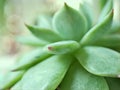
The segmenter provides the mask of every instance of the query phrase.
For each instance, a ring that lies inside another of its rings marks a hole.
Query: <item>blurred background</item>
[[[95,17],[93,17],[94,22],[96,21],[101,9],[99,5],[100,5],[101,0],[4,0],[0,0],[0,79],[9,69],[9,68],[13,66],[18,59],[19,58],[23,55],[28,52],[32,49],[36,48],[37,46],[34,45],[33,42],[29,41],[30,38],[33,38],[30,40],[36,40],[36,43],[38,40],[34,37],[30,37],[30,33],[25,26],[25,24],[36,24],[40,26],[41,27],[52,28],[50,24],[51,22],[51,20],[55,12],[61,8],[64,4],[65,2],[70,6],[78,10],[79,8],[80,3],[84,3],[86,1],[88,5],[89,4],[91,9],[95,15]],[[114,22],[120,24],[120,0],[114,0],[114,9],[115,13],[114,18]],[[23,38],[24,37],[25,37],[24,41]],[[31,45],[28,45],[26,44],[30,44]],[[22,35],[23,37],[21,37]]]

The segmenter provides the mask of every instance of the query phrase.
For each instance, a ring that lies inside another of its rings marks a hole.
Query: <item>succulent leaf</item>
[[[49,43],[50,42],[46,42],[42,40],[40,40],[37,38],[31,35],[32,36],[18,36],[16,37],[16,41],[22,44],[32,46],[40,46],[38,47],[43,46]]]
[[[28,70],[22,79],[22,90],[27,90],[25,89],[30,90],[55,90],[62,80],[68,69],[73,59],[71,56],[65,55],[58,55],[51,57],[35,66],[36,67],[33,67],[29,70]]]
[[[10,88],[19,81],[22,77],[25,71],[19,71],[17,72],[9,72],[8,75],[7,73],[5,77],[4,75],[4,78],[2,82],[0,84],[0,90],[8,90]]]
[[[107,1],[101,13],[99,18],[99,22],[102,22],[100,21],[104,20],[105,16],[110,12],[113,7],[113,0],[107,0]]]
[[[82,39],[80,43],[82,44],[80,45],[89,45],[94,43],[102,37],[106,35],[108,32],[111,26],[113,18],[113,9],[105,18],[104,20],[96,25],[87,32]]]
[[[51,56],[52,55],[48,53],[44,50],[40,48],[37,49],[27,54],[21,58],[20,59],[17,65],[13,67],[13,71],[22,70],[27,69],[35,65],[45,59]]]
[[[80,5],[79,11],[80,9],[81,14],[83,14],[83,17],[84,15],[87,21],[87,31],[90,29],[93,23],[92,22],[92,11],[89,4],[86,2],[82,3]]]
[[[36,23],[34,24],[41,28],[52,29],[52,16],[50,15],[40,15],[37,19]]]
[[[71,53],[78,49],[80,47],[79,43],[75,41],[70,40],[68,41],[62,41],[49,44],[46,46],[45,45],[45,50],[52,54],[62,54]]]
[[[79,61],[82,66],[88,71],[96,75],[103,76],[114,77],[118,77],[119,74],[120,76],[120,53],[117,52],[107,48],[101,47],[87,46],[89,47],[85,47],[82,49],[80,49],[76,55],[76,57]]]
[[[21,86],[22,88],[22,84],[21,81],[17,82],[11,89],[12,90],[22,90]]]
[[[101,40],[99,40],[94,44],[96,45],[103,46],[111,48],[118,47],[120,47],[120,35],[118,34],[113,34],[111,35],[112,34],[104,36]]]
[[[87,26],[86,25],[86,21],[84,17],[77,11],[70,7],[66,4],[65,4],[63,8],[58,12],[57,12],[53,18],[53,26],[56,31],[58,31],[58,32],[63,39],[66,40],[73,40],[80,41],[80,40],[86,31]]]
[[[61,38],[58,34],[53,31],[48,29],[44,29],[37,26],[34,26],[26,25],[27,27],[32,33],[34,35],[40,39],[43,40],[50,42],[55,42],[61,40]]]
[[[105,79],[103,78],[105,77],[102,77],[96,76],[88,72],[82,67],[81,66],[79,63],[80,62],[75,62],[68,71],[60,86],[60,90],[109,90],[108,86]]]

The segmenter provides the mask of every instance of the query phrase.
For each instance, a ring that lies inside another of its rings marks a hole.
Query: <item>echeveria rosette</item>
[[[40,47],[21,58],[21,60],[14,66],[12,71],[15,71],[8,74],[11,74],[19,72],[18,71],[22,74],[17,74],[11,79],[9,79],[8,83],[6,79],[5,78],[6,83],[3,85],[1,85],[1,89],[4,90],[11,88],[11,90],[55,90],[58,88],[59,90],[119,90],[120,86],[119,87],[120,81],[120,80],[116,78],[120,77],[120,53],[114,50],[113,48],[116,48],[120,46],[120,42],[119,44],[120,39],[119,34],[112,34],[110,33],[111,27],[113,20],[113,9],[109,10],[108,5],[104,8],[107,8],[103,11],[101,17],[100,15],[101,20],[97,22],[93,27],[92,23],[92,19],[89,18],[89,12],[86,13],[84,10],[87,10],[88,6],[83,6],[80,8],[80,12],[72,8],[66,4],[65,4],[63,8],[59,11],[57,12],[53,18],[53,24],[52,28],[53,30],[46,28],[41,28],[37,26],[26,25],[33,35],[37,37],[40,41],[44,40],[42,41],[48,42],[43,44]],[[110,12],[104,12],[105,10]],[[118,88],[114,89],[114,87]]]

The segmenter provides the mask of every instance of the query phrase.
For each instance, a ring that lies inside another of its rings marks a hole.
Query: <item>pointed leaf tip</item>
[[[54,28],[64,40],[73,40],[80,41],[80,40],[84,34],[86,30],[86,21],[84,17],[76,10],[72,8],[66,4],[64,4],[64,6],[61,10],[56,13],[53,19],[53,26]]]

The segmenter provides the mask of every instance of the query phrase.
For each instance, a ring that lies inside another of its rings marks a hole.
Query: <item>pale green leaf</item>
[[[55,32],[51,30],[43,28],[37,27],[39,26],[34,26],[26,25],[28,29],[32,32],[32,34],[42,40],[44,40],[48,42],[55,42],[61,40],[62,40],[60,36]]]
[[[11,89],[12,90],[22,90],[21,86],[22,88],[22,84],[21,81],[17,82]]]
[[[52,15],[41,15],[37,18],[36,23],[36,25],[40,27],[41,28],[52,29]]]
[[[81,66],[79,63],[80,62],[75,62],[71,67],[63,80],[60,86],[60,90],[109,90],[108,87],[108,86],[104,78],[105,77],[94,76],[96,75],[91,74],[88,72],[82,67]]]
[[[92,15],[93,16],[92,12],[93,14],[91,7],[90,9],[90,5],[86,2],[82,3],[80,5],[79,11],[80,9],[81,14],[83,14],[83,17],[84,15],[87,21],[87,31],[90,29],[93,23],[92,22],[92,17],[93,19]]]
[[[97,45],[104,46],[112,48],[116,47],[120,47],[120,34],[112,34],[104,36],[101,40],[99,40],[94,44]]]
[[[80,43],[83,45],[89,45],[94,43],[102,37],[106,35],[108,32],[111,26],[111,25],[113,18],[113,11],[111,11],[105,18],[103,21],[97,24],[86,33],[82,39]]]
[[[68,41],[61,41],[49,44],[47,46],[46,45],[44,49],[50,53],[53,54],[60,54],[71,53],[78,49],[80,47],[79,43],[75,41],[70,40]]]
[[[22,44],[32,46],[43,46],[47,44],[49,43],[42,40],[39,40],[39,39],[33,36],[17,36],[16,39],[16,41]]]
[[[99,22],[102,22],[100,21],[104,20],[105,16],[113,9],[113,0],[107,0],[107,1],[101,13],[99,18]],[[102,1],[103,0],[101,0],[101,1]]]
[[[109,0],[99,0],[100,8],[102,11],[103,9],[104,8],[106,4]]]
[[[60,35],[64,40],[75,40],[80,41],[80,40],[86,31],[86,22],[84,17],[77,11],[70,7],[66,4],[65,4],[63,8],[59,11],[57,12],[53,18],[53,26],[55,29]]]
[[[20,71],[16,72],[10,72],[4,76],[2,82],[0,82],[0,90],[5,90],[10,88],[21,79],[25,71]]]
[[[64,55],[59,56],[59,55],[55,56],[54,56],[50,58],[49,58],[46,60],[40,63],[34,67],[27,71],[27,72],[22,79],[22,90],[55,90],[62,80],[68,69],[71,63],[71,61],[74,59],[70,56]]]
[[[87,46],[89,47],[85,47],[82,49],[80,49],[76,55],[76,57],[84,68],[90,72],[94,74],[102,76],[117,77],[120,75],[120,53],[117,52],[113,50],[107,48],[101,47]]]
[[[18,63],[19,64],[17,64],[13,67],[13,71],[20,70],[27,69],[31,67],[45,59],[51,56],[52,55],[48,53],[44,50],[40,48],[39,48],[37,49],[36,49],[33,51],[29,53],[28,53],[22,57],[20,59]]]

